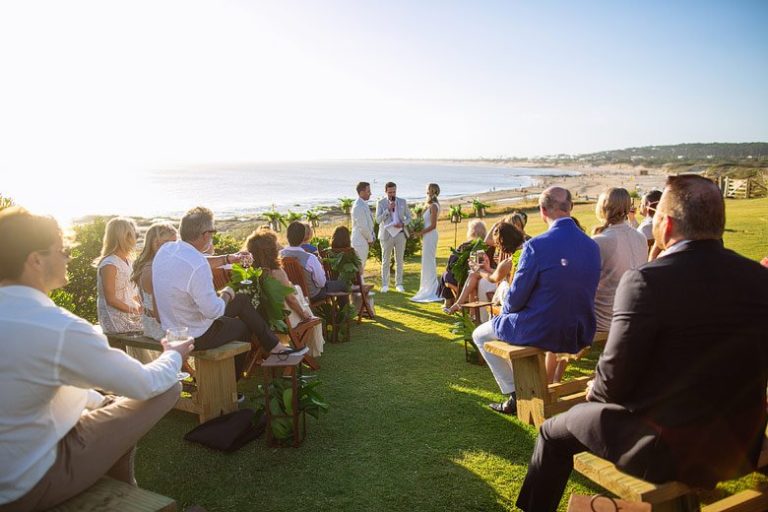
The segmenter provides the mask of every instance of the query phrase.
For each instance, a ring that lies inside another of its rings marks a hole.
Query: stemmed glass
[[[190,335],[187,327],[178,327],[176,328],[171,328],[166,331],[166,337],[165,337],[167,344],[171,347],[175,347],[187,342],[192,341],[193,337]],[[178,372],[176,376],[178,380],[183,380],[191,376],[188,372]]]
[[[252,265],[253,259],[252,255],[248,252],[242,252],[241,255],[241,259],[240,263],[242,267],[246,269]],[[239,283],[244,286],[252,285],[252,280],[248,279],[244,279]]]

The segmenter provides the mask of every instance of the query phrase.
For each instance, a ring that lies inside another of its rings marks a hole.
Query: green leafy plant
[[[451,252],[457,257],[449,269],[452,273],[458,284],[459,289],[462,288],[467,278],[469,271],[469,267],[468,263],[471,252],[479,250],[487,250],[488,248],[483,239],[477,238],[471,242],[460,245],[457,249],[450,248]]]
[[[4,196],[0,193],[0,211],[7,208],[15,205],[15,203],[12,198]]]
[[[317,247],[318,251],[322,251],[330,247],[330,239],[326,237],[320,237],[316,236],[311,239],[309,243]]]
[[[462,206],[459,204],[450,207],[449,214],[449,218],[451,223],[456,224],[460,223],[464,215],[462,212]]]
[[[303,217],[304,216],[300,213],[294,212],[289,210],[285,217],[286,222],[289,224],[296,221],[301,221]]]
[[[477,198],[472,200],[472,206],[474,210],[476,217],[481,218],[485,217],[485,210],[491,206],[484,203]]]
[[[339,198],[340,206],[340,207],[344,214],[348,215],[350,212],[355,200],[352,198]]]
[[[212,241],[214,248],[214,254],[220,255],[237,253],[243,246],[243,241],[240,240],[226,233],[215,233]]]
[[[262,217],[268,221],[272,230],[278,232],[282,231],[282,227],[287,225],[285,216],[273,209],[273,210],[263,213]]]
[[[472,340],[472,334],[476,327],[476,326],[468,313],[464,310],[461,315],[458,320],[451,324],[450,331],[453,334],[460,336],[461,339],[469,341]]]
[[[335,311],[332,305],[327,303],[323,303],[313,308],[316,315],[323,320],[324,326],[326,331],[333,336],[333,328],[338,329],[338,335],[335,339],[342,339],[346,336],[348,327],[347,320],[353,317],[355,312],[351,304],[347,304]]]
[[[414,205],[411,209],[411,211],[413,215],[413,217],[420,217],[425,210],[425,207],[423,203],[422,203]]]
[[[360,273],[361,264],[360,260],[355,251],[339,252],[329,251],[322,260],[330,267],[333,278],[340,280],[345,283],[348,291],[356,277]]]
[[[293,407],[293,390],[289,378],[274,379],[269,385],[270,404],[268,404],[272,418],[271,425],[273,438],[285,443],[293,437],[293,424],[291,416],[294,412]],[[317,387],[321,385],[321,381],[313,380],[314,376],[299,375],[297,378],[298,410],[318,420],[321,413],[328,413],[329,405],[325,400],[323,396],[318,393]],[[255,416],[256,422],[267,412],[265,403],[266,391],[264,384],[260,384],[257,388],[256,398],[258,405]]]
[[[294,288],[285,285],[258,267],[251,267],[245,268],[236,263],[232,266],[230,281],[226,284],[233,288],[236,292],[250,295],[253,306],[258,309],[272,330],[279,332],[287,332],[287,326],[285,322],[285,316],[289,313],[284,307],[286,297],[295,292]]]
[[[305,212],[304,217],[309,223],[311,227],[315,228],[319,226],[320,222],[320,213],[313,210],[309,210]]]

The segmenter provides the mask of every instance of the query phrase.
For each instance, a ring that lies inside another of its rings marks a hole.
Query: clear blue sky
[[[263,2],[252,0],[214,2],[190,0],[4,2],[0,6],[0,138],[0,172],[28,178],[51,170],[91,175],[107,169],[128,171],[172,165],[325,158],[530,156],[563,152],[574,153],[657,144],[768,141],[768,1],[556,1],[377,1],[343,0]]]

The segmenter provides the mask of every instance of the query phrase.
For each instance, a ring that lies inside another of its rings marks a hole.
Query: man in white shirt
[[[373,217],[367,202],[371,195],[370,184],[366,182],[359,182],[356,188],[358,196],[352,208],[352,230],[351,243],[361,262],[360,274],[363,274],[368,256],[370,245],[374,243],[374,224]]]
[[[3,353],[0,363],[0,512],[48,509],[87,489],[105,474],[134,485],[133,458],[136,443],[177,402],[181,388],[175,376],[194,345],[190,342],[171,347],[163,343],[164,351],[154,362],[143,365],[123,352],[109,347],[106,337],[88,322],[55,305],[47,295],[67,283],[68,252],[63,246],[61,233],[55,219],[31,214],[24,209],[13,207],[0,212],[0,343]],[[100,394],[96,388],[125,396],[120,398]]]
[[[289,224],[286,231],[289,247],[283,248],[279,253],[281,258],[290,257],[295,258],[301,265],[304,271],[304,276],[308,289],[308,293],[310,302],[318,301],[326,297],[328,292],[337,292],[346,291],[347,286],[344,282],[337,280],[328,280],[321,262],[318,257],[305,251],[301,246],[305,228],[301,222],[296,221]],[[348,303],[348,297],[342,296],[337,298],[341,306]]]
[[[214,348],[234,340],[250,342],[251,335],[255,335],[266,352],[282,350],[282,346],[266,322],[255,309],[251,303],[250,297],[244,294],[235,294],[231,288],[226,287],[217,293],[214,287],[211,267],[206,257],[212,245],[212,239],[215,232],[213,214],[208,208],[196,207],[189,211],[182,217],[179,229],[181,240],[163,244],[153,260],[152,272],[154,293],[161,324],[164,329],[187,327],[198,349],[204,350]],[[246,353],[235,357],[236,373],[239,379],[244,368]]]
[[[377,205],[376,220],[379,225],[378,237],[382,248],[382,266],[381,270],[382,280],[381,292],[385,293],[389,291],[390,264],[393,248],[395,253],[396,269],[396,290],[404,293],[403,280],[403,271],[404,255],[407,236],[407,226],[411,220],[411,215],[405,199],[396,197],[397,185],[392,182],[387,182],[385,186],[386,197],[381,199]]]

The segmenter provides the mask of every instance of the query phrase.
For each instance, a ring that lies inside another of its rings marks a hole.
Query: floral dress
[[[98,319],[104,333],[117,333],[143,331],[143,326],[141,316],[122,312],[107,304],[102,280],[101,269],[112,264],[117,270],[115,288],[117,299],[130,306],[139,307],[135,299],[138,294],[137,288],[130,278],[132,267],[131,263],[115,255],[111,255],[104,258],[99,264],[97,270],[97,289],[98,293],[97,304],[97,311]]]

